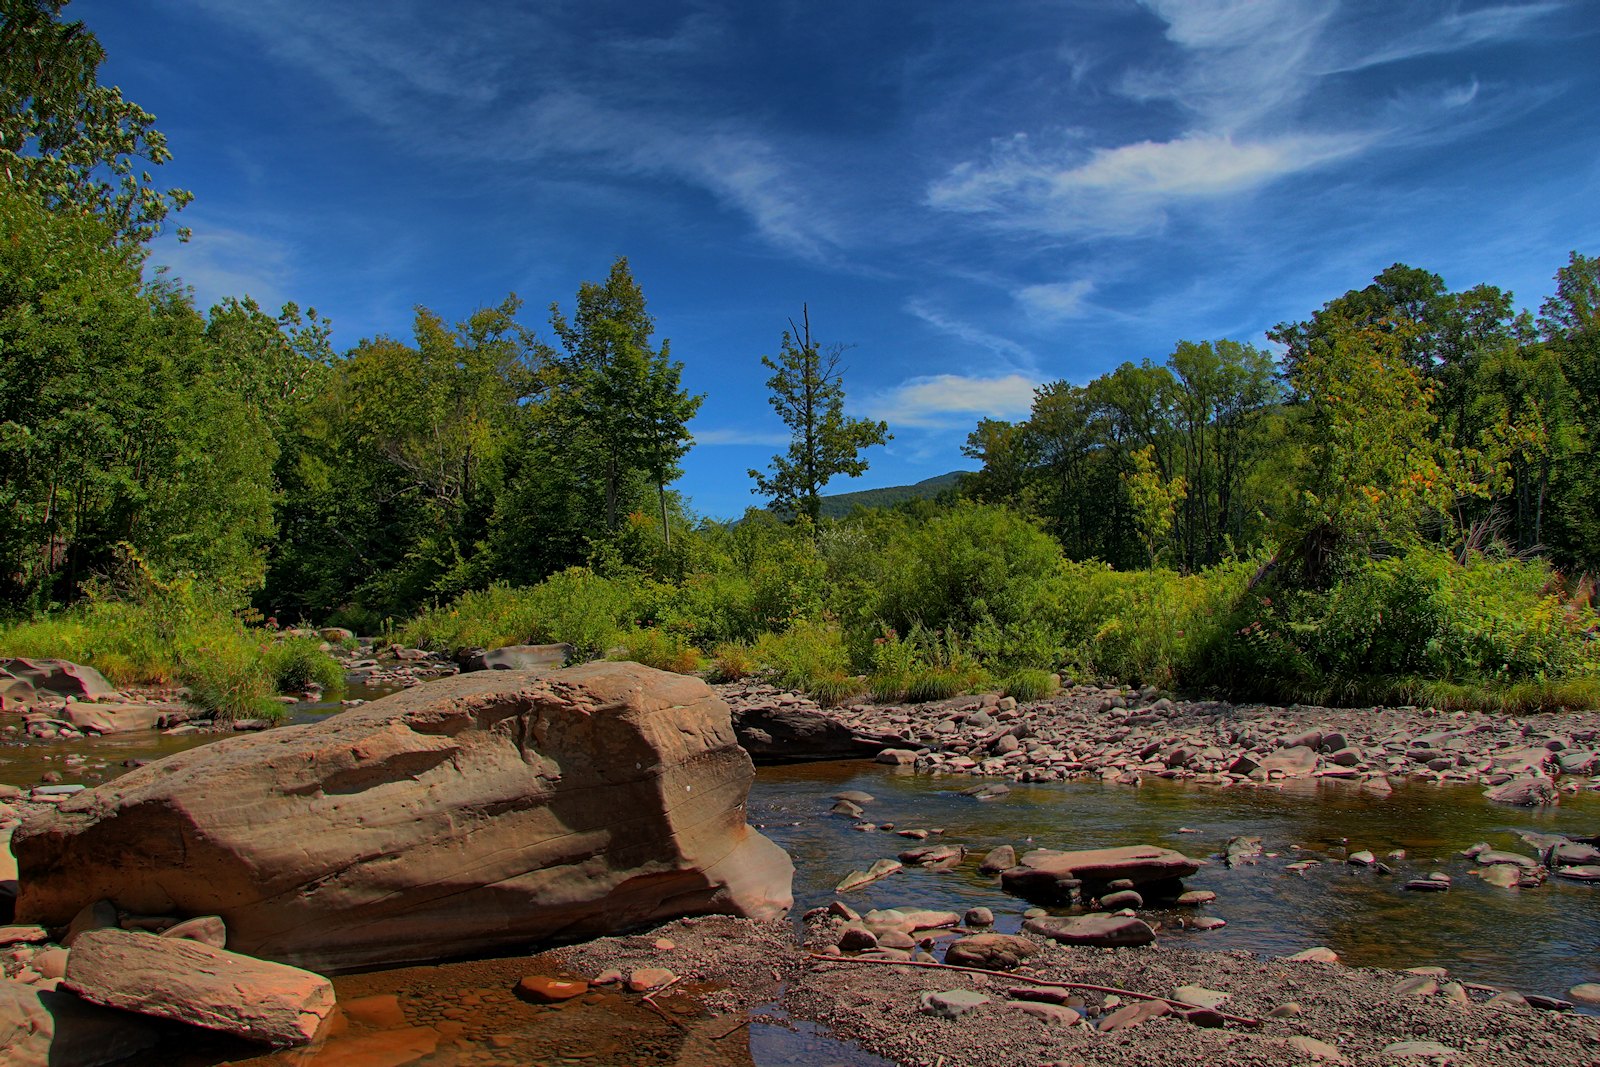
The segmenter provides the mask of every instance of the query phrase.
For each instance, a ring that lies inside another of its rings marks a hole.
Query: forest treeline
[[[1514,309],[1512,294],[1487,283],[1453,293],[1437,274],[1398,263],[1301,320],[1281,323],[1267,334],[1283,348],[1277,356],[1236,341],[1180,342],[1163,361],[1128,362],[1082,386],[1059,380],[1038,389],[1029,419],[1015,423],[984,419],[970,436],[964,451],[984,464],[967,488],[977,499],[1010,504],[1038,517],[1074,559],[1101,558],[1123,568],[1163,563],[1191,571],[1274,542],[1317,554],[1301,562],[1314,568],[1345,538],[1370,546],[1415,535],[1444,546],[1461,538],[1524,556],[1546,556],[1569,574],[1589,573],[1600,564],[1600,467],[1595,452],[1600,424],[1600,261],[1573,252],[1537,316]]]
[[[190,194],[156,187],[145,167],[167,158],[152,117],[96,81],[100,46],[52,0],[0,0],[0,605],[0,651],[88,660],[122,683],[179,681],[219,712],[264,711],[266,690],[339,677],[314,644],[279,643],[262,623],[336,623],[440,651],[541,640],[729,679],[759,670],[830,700],[925,698],[990,684],[1037,696],[1065,675],[1283,700],[1424,701],[1449,706],[1552,707],[1600,703],[1592,574],[1600,565],[1600,260],[1573,252],[1535,316],[1491,284],[1452,292],[1436,274],[1402,264],[1270,333],[1275,352],[1229,339],[1178,343],[1164,359],[1125,364],[1086,384],[1044,384],[1026,420],[979,422],[965,448],[982,467],[937,499],[822,519],[820,493],[831,477],[860,473],[891,426],[846,416],[839,348],[816,342],[805,310],[781,332],[767,387],[793,442],[751,480],[772,505],[731,524],[692,516],[673,491],[698,407],[625,259],[535,317],[514,294],[455,321],[419,306],[408,338],[373,337],[336,352],[327,320],[289,304],[274,314],[242,295],[202,311],[182,284],[149,267],[147,244]]]

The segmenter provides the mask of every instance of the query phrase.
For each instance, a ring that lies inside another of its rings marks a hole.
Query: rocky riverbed
[[[861,703],[827,709],[799,695],[758,683],[717,686],[743,733],[757,732],[745,745],[756,753],[787,739],[783,758],[803,758],[809,745],[820,758],[834,758],[847,747],[874,751],[877,760],[932,774],[954,774],[1026,782],[1098,779],[1133,786],[1150,777],[1221,786],[1266,787],[1291,779],[1341,779],[1381,793],[1402,781],[1479,784],[1510,804],[1535,805],[1553,802],[1559,793],[1600,789],[1600,711],[1516,716],[1417,708],[1274,707],[1172,699],[1152,689],[1072,687],[1047,700],[1025,703],[993,694],[908,706]]]
[[[1025,705],[992,694],[923,705],[822,708],[800,695],[749,682],[721,688],[745,747],[767,761],[849,756],[857,762],[774,769],[750,798],[749,817],[797,859],[803,927],[710,915],[542,954],[335,977],[339,1003],[310,1053],[334,1063],[517,1063],[540,1062],[760,1064],[893,1062],[940,1067],[986,1064],[1329,1063],[1600,1064],[1600,1031],[1593,1016],[1558,1009],[1587,1003],[1591,944],[1581,925],[1600,868],[1596,713],[1510,718],[1419,709],[1278,708],[1177,701],[1153,691],[1077,688]],[[4,822],[55,811],[94,773],[112,777],[124,768],[96,757],[98,743],[75,727],[73,734],[14,736],[27,751],[54,754],[57,782],[19,781]],[[13,983],[48,985],[66,954],[35,927],[3,952]],[[437,659],[350,654],[348,667],[400,686],[456,667]],[[241,1048],[193,1041],[181,1055],[170,1037],[137,1063],[200,1065],[241,1057]],[[812,1024],[857,1043],[806,1054],[784,1028]],[[136,928],[147,918],[125,908],[105,924]],[[1521,944],[1527,963],[1493,964]],[[1341,952],[1306,942],[1324,931]],[[322,1062],[276,1053],[271,1063]],[[1271,820],[1293,808],[1294,830]],[[941,967],[956,962],[998,975]]]

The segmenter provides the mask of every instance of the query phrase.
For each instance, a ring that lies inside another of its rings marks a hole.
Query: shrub
[[[702,667],[703,656],[681,636],[653,628],[629,630],[620,637],[620,648],[615,650],[611,658],[619,660],[631,660],[657,669],[683,674],[695,673]]]
[[[763,667],[771,671],[777,684],[793,689],[806,690],[817,680],[847,676],[850,672],[850,662],[837,626],[802,621],[784,632],[763,635],[755,645],[755,656]]]
[[[894,703],[904,700],[911,684],[912,673],[908,670],[882,673],[875,673],[868,678],[867,687],[874,700],[883,703]]]
[[[713,651],[713,659],[710,675],[710,681],[722,683],[739,681],[755,673],[759,668],[759,664],[752,650],[747,645],[737,642],[722,642]]]
[[[177,680],[189,689],[189,702],[214,714],[218,721],[226,722],[241,718],[282,719],[284,706],[267,696],[272,687],[265,660],[258,646],[230,644],[224,646],[199,650],[181,666]]]
[[[342,691],[344,684],[344,672],[334,659],[321,649],[319,641],[311,638],[289,638],[270,644],[263,654],[264,671],[277,693],[300,693],[313,685],[329,692]]]

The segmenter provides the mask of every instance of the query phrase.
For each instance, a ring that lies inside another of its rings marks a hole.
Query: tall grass
[[[64,659],[92,666],[116,686],[187,687],[192,702],[225,720],[240,717],[280,718],[283,707],[270,696],[280,691],[300,691],[313,681],[331,691],[343,685],[343,673],[335,661],[310,640],[277,641],[272,633],[252,626],[248,617],[235,611],[228,598],[183,579],[163,584],[147,578],[118,597],[100,595],[64,612],[0,624],[0,655]]]

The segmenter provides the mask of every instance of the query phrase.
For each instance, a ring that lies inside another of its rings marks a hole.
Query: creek
[[[1227,919],[1226,927],[1204,932],[1176,926],[1195,910],[1152,911],[1164,943],[1278,956],[1316,945],[1329,946],[1350,966],[1445,966],[1457,978],[1559,997],[1575,983],[1600,981],[1600,888],[1553,879],[1538,889],[1504,890],[1480,881],[1462,850],[1478,841],[1532,855],[1519,833],[1600,833],[1600,796],[1582,792],[1544,810],[1490,805],[1473,786],[1404,785],[1383,796],[1333,781],[1288,783],[1282,788],[1214,788],[1151,780],[1140,788],[1096,783],[1017,784],[1000,800],[979,801],[960,792],[981,779],[919,775],[863,761],[761,767],[748,804],[749,820],[788,851],[796,863],[795,916],[835,899],[834,886],[844,875],[919,844],[890,830],[857,831],[854,820],[829,813],[834,794],[853,789],[873,795],[863,818],[899,829],[943,830],[927,841],[967,846],[968,862],[951,871],[908,868],[841,897],[859,910],[902,905],[960,912],[977,904],[993,909],[1001,932],[1017,931],[1026,902],[1008,896],[976,869],[983,852],[999,844],[1071,849],[1130,844],[1160,844],[1210,862],[1186,884],[1215,892],[1218,899],[1197,912]],[[663,1022],[674,1011],[693,1018],[691,998],[662,998],[663,1013],[641,1011],[635,999],[608,993],[558,1009],[534,1009],[503,994],[534,965],[524,956],[338,976],[340,999],[396,993],[411,1020],[468,1018],[499,1039],[399,1061],[358,1051],[326,1062],[354,1067],[377,1062],[461,1063],[719,1063],[773,1067],[808,1064],[868,1067],[885,1062],[769,1009],[732,1040],[691,1040],[695,1028]],[[203,734],[175,738],[127,735],[0,748],[0,781],[32,786],[44,769],[57,769],[68,783],[84,772],[115,777],[124,761],[151,759],[216,738]],[[248,1047],[201,1039],[133,1062],[164,1067],[199,1067],[249,1056]],[[1258,862],[1230,869],[1219,856],[1231,837],[1260,836],[1265,851]],[[1346,854],[1362,848],[1383,857],[1401,849],[1392,877],[1344,863]],[[1403,882],[1436,872],[1452,876],[1449,893],[1403,892]],[[296,705],[291,718],[303,722],[337,710],[337,704]],[[259,1063],[320,1065],[325,1061],[282,1052]],[[1286,868],[1303,859],[1322,861],[1299,873]]]

